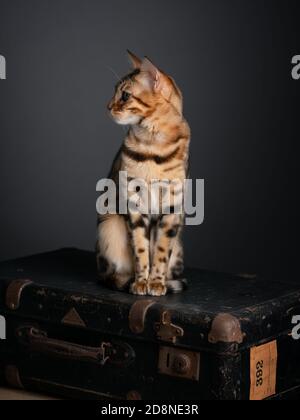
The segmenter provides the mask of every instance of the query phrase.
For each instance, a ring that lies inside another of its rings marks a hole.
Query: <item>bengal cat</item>
[[[169,189],[171,204],[169,211],[165,213],[162,207],[156,214],[145,213],[129,210],[127,215],[117,213],[98,216],[97,262],[100,277],[105,284],[118,290],[123,290],[129,287],[130,292],[137,295],[164,296],[168,291],[181,292],[187,283],[181,277],[183,273],[183,246],[181,240],[181,234],[184,221],[184,214],[173,210],[185,196],[177,188],[179,180],[182,184],[187,177],[189,154],[190,132],[189,126],[183,116],[182,107],[182,94],[172,78],[157,68],[148,58],[140,59],[128,51],[134,70],[118,82],[114,95],[108,106],[108,110],[117,124],[130,126],[125,140],[114,161],[109,178],[118,183],[118,175],[120,171],[126,171],[129,180],[142,179],[149,185],[152,180],[175,181]],[[161,197],[150,197],[151,200],[161,203]]]

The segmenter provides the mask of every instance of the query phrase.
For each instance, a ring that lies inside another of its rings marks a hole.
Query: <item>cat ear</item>
[[[131,51],[127,50],[128,55],[131,63],[134,69],[140,69],[142,64],[142,60],[134,54]]]
[[[145,75],[145,77],[150,85],[151,88],[156,92],[160,92],[167,98],[171,95],[170,88],[170,84],[166,75],[159,70],[146,56],[143,61],[141,66],[141,70]]]
[[[145,57],[143,61],[141,67],[141,71],[146,74],[145,75],[152,88],[156,91],[158,91],[160,87],[160,83],[162,74],[161,73],[157,67],[146,57]]]

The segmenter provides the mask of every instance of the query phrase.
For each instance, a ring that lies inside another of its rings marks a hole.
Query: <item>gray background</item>
[[[296,145],[299,140],[298,127],[300,81],[291,80],[291,57],[300,53],[299,12],[294,1],[180,0],[125,1],[121,0],[0,0],[0,51],[7,59],[7,80],[0,83],[0,260],[67,246],[93,249],[95,241],[95,222],[96,182],[107,174],[112,160],[124,136],[123,131],[108,118],[105,106],[112,94],[115,80],[109,66],[122,76],[128,71],[126,48],[148,56],[176,79],[185,96],[185,114],[192,128],[191,165],[193,178],[205,178],[205,223],[198,227],[188,227],[185,234],[186,254],[188,264],[210,269],[238,272],[266,272],[293,275],[297,272],[297,247],[292,240],[296,238],[297,218],[296,199],[298,190]]]

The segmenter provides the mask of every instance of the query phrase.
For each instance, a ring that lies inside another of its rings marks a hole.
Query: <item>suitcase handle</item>
[[[76,360],[82,362],[91,362],[103,366],[108,363],[122,367],[126,367],[134,361],[135,357],[135,352],[129,344],[113,342],[115,343],[102,342],[99,347],[93,347],[81,345],[75,343],[49,338],[47,333],[33,326],[23,326],[17,329],[17,336],[19,344],[26,346],[30,352],[36,352],[59,358],[70,360]]]

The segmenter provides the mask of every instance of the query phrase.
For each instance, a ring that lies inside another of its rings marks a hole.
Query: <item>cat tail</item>
[[[167,286],[168,293],[173,294],[177,294],[182,292],[186,290],[188,286],[188,283],[186,279],[170,279],[172,280],[167,280],[166,284]]]

